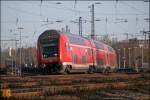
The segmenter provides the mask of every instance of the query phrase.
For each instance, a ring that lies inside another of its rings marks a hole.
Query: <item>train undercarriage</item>
[[[145,69],[140,70],[142,69],[137,69],[139,70],[132,68],[124,68],[126,69],[120,68],[110,69],[109,67],[103,68],[105,67],[99,67],[99,68],[94,66],[90,66],[85,69],[76,69],[75,71],[74,67],[73,69],[71,65],[62,65],[62,63],[53,63],[45,65],[41,65],[38,67],[22,67],[21,71],[22,75],[42,75],[57,74],[63,74],[78,73],[90,73],[88,74],[97,73],[113,73],[111,72],[116,73],[131,73],[146,72],[146,71],[143,70]],[[5,71],[5,73],[9,72],[7,71],[9,70]],[[9,69],[11,69],[10,67]]]
[[[115,69],[113,69],[109,67],[99,67],[91,65],[88,66],[83,68],[76,68],[71,65],[63,65],[62,63],[58,62],[53,62],[55,63],[51,63],[44,65],[39,66],[39,68],[42,74],[66,74],[78,72],[89,73],[106,73],[115,72]]]

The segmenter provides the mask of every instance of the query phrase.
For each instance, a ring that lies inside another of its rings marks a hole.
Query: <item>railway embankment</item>
[[[30,99],[37,100],[65,100],[63,99],[71,100],[69,99],[78,100],[85,100],[106,99],[116,99],[141,100],[149,100],[150,94],[150,77],[149,79],[150,74],[148,73],[127,74],[123,73],[100,74],[97,73],[95,74],[79,74],[59,75],[35,75],[29,76],[31,75],[26,75],[21,77],[17,76],[1,76],[1,82],[0,80],[1,88],[1,98],[4,99],[8,99],[12,100],[16,99],[21,100],[19,99],[26,100]]]

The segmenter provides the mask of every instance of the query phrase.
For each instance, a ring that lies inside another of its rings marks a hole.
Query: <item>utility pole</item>
[[[63,28],[61,29],[64,34],[65,30],[65,29]]]
[[[135,62],[135,68],[138,69],[137,66],[137,47],[134,47],[135,52],[134,50],[135,54],[134,60]]]
[[[81,34],[81,30],[80,27],[81,29],[80,25],[81,17],[79,17],[79,37]]]
[[[105,20],[106,22],[106,27],[105,25],[106,30],[106,34],[108,34],[107,29],[107,25],[108,19],[107,16]]]
[[[149,37],[148,42],[149,46],[148,44],[148,49],[150,49],[150,30],[148,32],[148,37]],[[149,51],[149,58],[148,56],[149,61],[148,59],[149,65],[149,70],[150,68],[150,50]]]
[[[94,16],[94,4],[92,4],[92,11],[91,24],[91,38],[94,39],[95,37],[95,29]]]
[[[68,33],[68,25],[66,25],[66,33]]]
[[[12,73],[11,73],[13,76],[13,58],[12,53],[12,49],[13,48],[9,47],[9,54],[11,60],[12,60],[11,64],[12,64],[11,68],[12,67],[11,69]]]
[[[21,41],[22,43],[21,34],[21,30],[25,28],[19,27],[18,26],[18,30],[20,30],[20,62],[19,73],[20,71],[19,75],[21,76],[21,70],[22,72],[21,67],[22,60],[21,55],[22,57],[21,50]]]
[[[17,41],[16,41],[15,42],[15,52],[16,50],[15,55],[15,76],[17,74],[16,70],[17,66]],[[16,40],[16,35],[17,34],[13,34],[15,35],[15,40]]]
[[[79,17],[79,36],[82,36],[82,17]]]
[[[141,54],[142,64],[142,69],[143,67],[143,44],[138,45],[140,46],[141,50]]]
[[[128,48],[129,52],[129,61],[128,59],[129,63],[129,67],[131,67],[131,60],[130,62],[131,58],[130,60],[131,56],[130,58],[130,52],[131,48]]]
[[[15,67],[14,69],[14,73],[16,76],[17,72],[16,74],[17,62],[17,41],[18,41],[20,40],[16,40],[16,35],[18,35],[14,33],[15,38],[14,36],[15,41],[14,39],[15,43],[15,49],[14,62],[15,60],[14,67]],[[12,29],[10,31],[12,34]],[[17,20],[18,22],[18,19]]]
[[[144,30],[140,31],[144,36],[144,45],[146,48],[146,38],[147,32],[143,29]]]
[[[126,36],[127,41],[128,39],[129,33],[124,33]]]
[[[142,45],[141,49],[142,49],[141,53],[142,51],[142,67],[143,69],[144,58],[143,47]]]
[[[146,48],[146,33],[147,32],[143,31],[143,34],[145,38],[145,42],[144,43]]]
[[[119,64],[118,63],[119,70],[120,68],[120,49],[118,49],[118,54],[119,52],[118,56],[118,60]]]
[[[124,50],[124,70],[126,66],[126,60],[125,51],[125,47]]]
[[[147,38],[146,37],[147,37],[147,33],[149,35],[150,34],[149,31],[145,31],[144,28],[143,31],[141,31],[143,34],[144,35],[144,43],[146,48],[146,44],[147,43],[146,40]],[[148,37],[149,38],[149,37]]]

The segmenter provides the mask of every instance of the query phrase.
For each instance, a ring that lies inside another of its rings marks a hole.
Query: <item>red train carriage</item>
[[[115,69],[116,65],[116,54],[113,48],[103,43],[98,41],[94,41],[95,47],[96,45],[96,51],[95,49],[96,55],[96,65],[95,65],[96,67],[96,71],[101,72],[103,72],[107,70],[108,71],[113,71],[111,70]]]
[[[61,37],[65,37],[64,41],[62,38],[61,42],[63,42],[61,46],[62,50],[61,48],[60,53],[61,51],[60,55],[62,55],[61,60],[64,70],[67,70],[67,72],[74,71],[80,71],[87,70],[88,68],[93,66],[93,57],[92,59],[93,55],[91,49],[91,42],[87,39],[84,38],[77,35],[67,34],[63,34],[62,32],[63,36]],[[61,52],[62,51],[64,52]]]
[[[107,52],[108,58],[108,66],[112,69],[114,69],[117,65],[116,59],[116,55],[115,51],[112,47],[108,46],[107,45],[108,49],[108,54]]]
[[[97,70],[98,71],[102,71],[106,68],[108,63],[107,54],[107,48],[104,44],[100,42],[94,41],[94,43],[96,47],[96,52],[95,50],[96,54],[96,64],[97,68],[96,66]]]
[[[107,68],[107,67],[112,68],[113,66],[111,65],[115,65],[116,58],[115,57],[115,53],[113,48],[111,53],[109,53],[109,46],[106,45],[102,43],[94,41],[94,43],[92,40],[78,36],[78,35],[69,34],[65,34],[59,31],[55,30],[47,30],[40,35],[38,41],[38,61],[39,65],[45,69],[45,71],[52,72],[67,72],[67,73],[75,71],[85,71],[92,72]]]

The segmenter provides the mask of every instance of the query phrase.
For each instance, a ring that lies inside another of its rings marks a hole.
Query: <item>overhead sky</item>
[[[78,23],[74,23],[71,21],[75,21],[77,22],[79,18],[79,16],[81,16],[83,21],[83,34],[88,36],[91,32],[91,9],[90,7],[93,3],[95,6],[95,19],[99,19],[101,21],[95,21],[95,34],[99,35],[103,35],[108,34],[109,36],[118,38],[118,40],[122,40],[126,38],[127,37],[123,34],[126,33],[132,34],[134,35],[138,33],[143,30],[148,31],[149,29],[149,23],[144,19],[149,19],[149,2],[137,1],[99,1],[101,2],[95,1],[77,1],[75,4],[75,1],[43,1],[41,4],[41,1],[1,1],[1,40],[16,39],[14,38],[19,39],[19,32],[18,27],[22,27],[23,29],[21,30],[22,36],[22,46],[32,46],[36,45],[36,42],[39,35],[44,31],[48,29],[56,29],[60,30],[67,25],[68,25],[70,29],[72,34],[78,34]],[[6,42],[2,41],[2,47],[10,47],[10,46],[14,47],[14,42]],[[118,19],[125,19],[123,20],[116,20]],[[129,34],[129,38],[133,38],[130,36]],[[61,22],[56,22],[58,21],[63,21]]]

